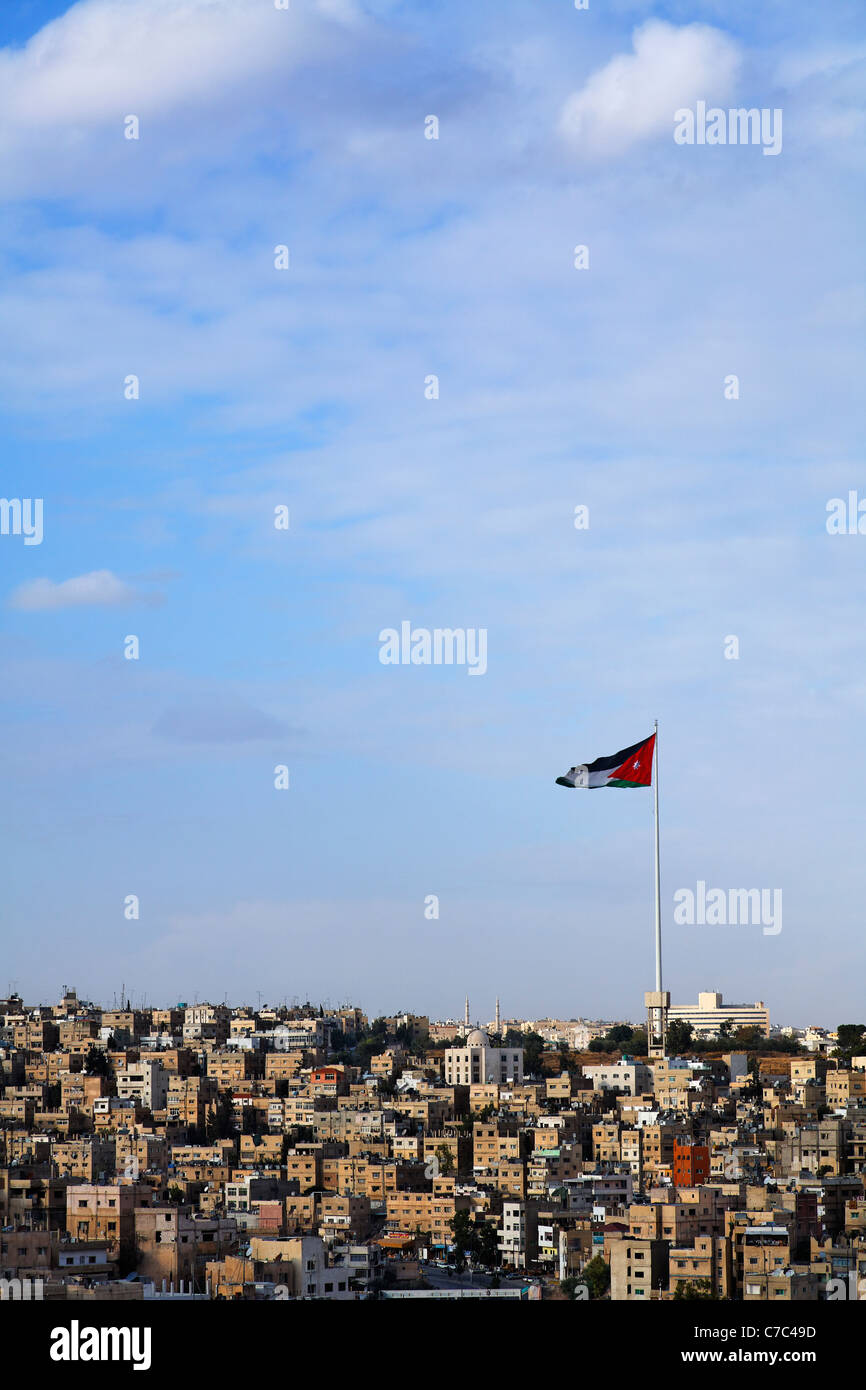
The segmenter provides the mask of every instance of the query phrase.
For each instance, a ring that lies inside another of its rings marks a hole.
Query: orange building
[[[691,1187],[698,1186],[709,1181],[710,1165],[709,1146],[674,1139],[672,1179],[674,1187]]]

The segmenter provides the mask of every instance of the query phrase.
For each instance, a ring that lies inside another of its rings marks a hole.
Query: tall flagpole
[[[659,810],[658,773],[658,721],[654,720],[654,727],[653,779],[654,797],[655,907],[655,989],[646,993],[648,1053],[651,1058],[660,1059],[665,1058],[668,1014],[671,996],[663,990],[662,978],[661,922]]]
[[[654,752],[655,765],[654,788],[655,869],[655,988],[657,992],[662,992],[661,908],[660,897],[660,848],[659,825],[659,796],[658,781],[659,769],[658,746],[658,720],[654,720],[655,733]]]

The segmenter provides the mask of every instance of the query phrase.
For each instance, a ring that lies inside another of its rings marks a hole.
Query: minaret
[[[498,996],[496,999],[495,1018],[495,1033],[498,1037],[501,1033],[500,1001]]]
[[[469,997],[467,995],[465,1002],[465,1011],[464,1022],[466,1030],[468,1031],[470,1027]]]

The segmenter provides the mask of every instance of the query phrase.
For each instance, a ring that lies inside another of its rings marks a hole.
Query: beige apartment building
[[[89,1076],[79,1071],[73,1072],[63,1072],[60,1077],[61,1093],[61,1107],[65,1109],[74,1107],[84,1112],[92,1112],[93,1102],[97,1099],[108,1095],[110,1087],[107,1078],[99,1076]]]
[[[616,1120],[604,1120],[592,1125],[592,1158],[598,1164],[616,1162],[620,1161],[621,1148],[620,1143],[620,1122]]]
[[[206,1075],[215,1082],[219,1090],[239,1088],[264,1075],[264,1062],[262,1053],[251,1051],[232,1049],[215,1049],[206,1054]]]
[[[504,1159],[491,1163],[485,1167],[475,1169],[475,1180],[506,1196],[521,1199],[527,1198],[527,1169],[526,1160],[522,1159]]]
[[[517,1121],[501,1118],[495,1121],[482,1122],[476,1121],[473,1126],[473,1165],[476,1170],[489,1168],[505,1160],[521,1158],[526,1151],[528,1142]]]
[[[740,1201],[739,1188],[732,1184],[727,1190],[703,1185],[698,1187],[676,1189],[675,1193],[668,1189],[653,1189],[650,1203],[635,1203],[628,1208],[628,1222],[630,1234],[635,1237],[665,1239],[676,1245],[692,1245],[699,1236],[725,1234],[728,1211]]]
[[[314,1189],[320,1190],[322,1186],[322,1169],[323,1157],[320,1150],[291,1149],[287,1153],[285,1159],[286,1178],[290,1180],[294,1178],[298,1180],[302,1195]]]
[[[150,1025],[149,1015],[145,1011],[133,1009],[103,1010],[101,1017],[101,1028],[107,1033],[113,1034],[118,1044],[130,1043],[147,1032]]]
[[[158,1061],[168,1074],[187,1077],[192,1074],[195,1061],[195,1054],[192,1049],[180,1047],[160,1048],[141,1047],[138,1059],[141,1063]]]
[[[266,1079],[279,1081],[290,1080],[300,1076],[305,1064],[305,1052],[301,1049],[290,1051],[269,1052],[265,1054],[265,1069],[264,1074]]]
[[[469,1110],[475,1114],[489,1107],[496,1111],[499,1107],[499,1085],[494,1083],[480,1083],[469,1085]]]
[[[850,1104],[863,1105],[866,1101],[866,1072],[859,1070],[830,1069],[826,1074],[826,1100],[829,1108],[842,1108]]]
[[[190,1077],[169,1075],[165,1104],[166,1117],[169,1122],[196,1130],[201,1130],[204,1126],[208,1115],[218,1101],[218,1086],[213,1078],[194,1076]]]
[[[527,1161],[526,1167],[527,1181],[527,1194],[529,1198],[546,1198],[556,1189],[562,1186],[569,1180],[579,1176],[583,1169],[582,1153],[579,1146],[565,1144],[560,1148],[547,1150],[535,1149]]]
[[[666,1240],[626,1237],[611,1242],[610,1253],[611,1286],[610,1295],[612,1301],[633,1301],[648,1302],[668,1286],[669,1272],[669,1246]]]
[[[422,1158],[427,1165],[435,1158],[439,1164],[456,1174],[468,1172],[472,1165],[472,1143],[466,1136],[451,1131],[433,1131],[422,1138]]]
[[[100,1139],[94,1136],[51,1143],[51,1160],[56,1174],[92,1183],[102,1175],[114,1174],[116,1146],[113,1136]]]
[[[319,1213],[319,1233],[327,1243],[362,1240],[368,1235],[371,1225],[371,1206],[369,1197],[356,1195],[322,1194]]]
[[[131,1259],[135,1246],[135,1207],[150,1204],[151,1190],[144,1182],[121,1181],[108,1184],[77,1184],[69,1187],[66,1196],[67,1215],[66,1226],[68,1234],[76,1240],[91,1241],[108,1241],[109,1247],[117,1250],[122,1261]]]
[[[765,1298],[766,1281],[769,1275],[787,1268],[792,1263],[794,1256],[796,1218],[793,1213],[779,1210],[767,1211],[731,1211],[726,1214],[726,1232],[730,1242],[731,1280],[734,1297],[746,1298],[746,1283],[752,1287],[748,1297]]]
[[[402,1049],[395,1047],[385,1049],[382,1053],[372,1055],[370,1059],[370,1072],[376,1077],[387,1080],[391,1078],[403,1064],[406,1056]]]
[[[449,1176],[433,1178],[432,1190],[420,1191],[403,1190],[388,1194],[386,1207],[389,1226],[396,1230],[430,1233],[434,1244],[449,1244],[452,1235],[451,1224],[457,1210],[467,1210],[472,1206],[469,1197],[455,1195],[455,1178]]]
[[[726,1237],[717,1235],[698,1235],[692,1244],[679,1246],[672,1244],[669,1254],[669,1292],[675,1294],[680,1286],[703,1281],[721,1299],[730,1298],[731,1276],[730,1240]]]
[[[225,1217],[193,1215],[183,1207],[145,1206],[134,1210],[134,1234],[138,1260],[136,1271],[142,1278],[151,1279],[159,1286],[163,1281],[176,1284],[181,1280],[198,1282],[203,1289],[206,1261],[217,1259],[237,1241],[237,1228],[234,1219]]]
[[[151,1031],[156,1034],[163,1034],[175,1037],[182,1035],[184,1020],[184,1010],[177,1008],[153,1009],[151,1013]]]
[[[57,1024],[49,1020],[41,1018],[31,1018],[14,1024],[13,1033],[14,1046],[16,1050],[25,1051],[48,1052],[57,1047],[59,1040],[59,1029]]]
[[[85,1042],[89,1044],[95,1041],[99,1035],[99,1025],[96,1019],[88,1016],[78,1016],[71,1018],[63,1018],[58,1021],[59,1044],[62,1050],[77,1043]]]

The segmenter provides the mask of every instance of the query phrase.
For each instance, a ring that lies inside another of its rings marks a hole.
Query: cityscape
[[[33,1007],[15,995],[0,1000],[0,1297],[7,1300],[103,1301],[466,1300],[813,1302],[856,1299],[866,1280],[866,1024],[776,1028],[764,1003],[726,1004],[718,991],[701,992],[695,1005],[669,1006],[663,1055],[648,1056],[646,1027],[617,1020],[506,1018],[498,1000],[488,1021],[475,1020],[467,997],[462,1017],[436,1021],[409,1011],[370,1019],[360,1006],[188,1004],[99,1008],[66,986],[58,1003]]]
[[[377,1328],[421,1320],[390,1362],[441,1344],[428,1309],[450,1309],[487,1376],[495,1353],[513,1376],[511,1305],[523,1331],[544,1329],[579,1378],[676,1373],[689,1363],[813,1364],[825,1378],[860,1343],[843,1310],[866,1299],[866,857],[863,853],[866,563],[864,198],[866,6],[857,0],[60,0],[0,3],[0,433],[0,844],[0,1320],[35,1375],[128,1370],[229,1384],[288,1373],[309,1348],[355,1379]]]

